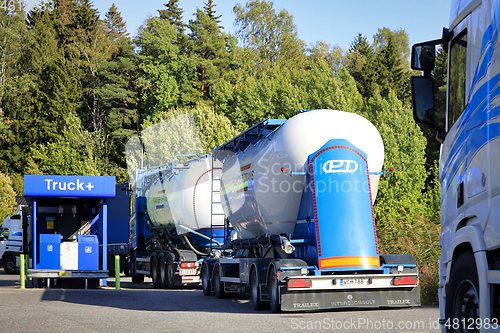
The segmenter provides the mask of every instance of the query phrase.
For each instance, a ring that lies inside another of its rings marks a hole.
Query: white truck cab
[[[19,255],[23,253],[28,253],[28,246],[31,242],[31,234],[30,230],[31,220],[31,216],[26,216],[26,209],[23,214],[23,208],[27,206],[19,206],[16,211],[15,215],[5,218],[1,226],[0,233],[0,263],[7,274],[13,274],[17,272],[19,268]]]
[[[442,226],[439,288],[440,320],[444,330],[451,332],[479,332],[498,331],[500,323],[500,55],[500,42],[498,33],[500,28],[500,0],[452,0],[450,27],[443,30],[443,38],[414,45],[412,51],[412,69],[423,71],[423,76],[412,77],[412,97],[414,117],[417,123],[427,126],[437,131],[437,138],[441,143],[439,174],[441,187],[441,222]],[[441,45],[448,56],[446,113],[441,112],[435,107],[434,94],[433,71],[435,64],[435,45]]]

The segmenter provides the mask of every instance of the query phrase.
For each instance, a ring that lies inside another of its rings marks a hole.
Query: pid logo
[[[92,247],[90,246],[85,246],[85,253],[92,253]]]
[[[343,172],[350,173],[354,173],[358,168],[358,164],[356,161],[350,160],[329,160],[323,164],[323,171],[326,173],[339,173]]]

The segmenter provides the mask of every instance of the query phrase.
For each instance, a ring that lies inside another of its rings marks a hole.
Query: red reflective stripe
[[[290,288],[307,288],[312,287],[312,280],[307,278],[296,278],[294,279],[289,279],[287,283],[287,287]]]
[[[417,285],[418,281],[418,277],[416,276],[399,276],[394,278],[394,285]]]

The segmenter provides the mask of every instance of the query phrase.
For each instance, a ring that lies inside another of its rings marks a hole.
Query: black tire
[[[33,278],[33,284],[34,288],[44,288],[46,285],[45,281],[43,280],[45,279],[39,278]]]
[[[224,283],[221,281],[220,276],[220,272],[219,265],[214,266],[214,277],[213,281],[214,287],[214,293],[216,298],[221,299],[225,297],[224,287]]]
[[[270,300],[269,302],[270,308],[273,313],[277,313],[281,312],[281,306],[279,296],[279,290],[277,277],[275,268],[273,267],[270,272],[269,279],[269,286]]]
[[[161,253],[158,257],[158,271],[159,276],[160,288],[164,289],[167,288],[167,259],[165,254]]]
[[[3,258],[3,265],[4,269],[7,274],[14,274],[17,272],[16,267],[16,262],[14,256],[10,255],[8,255]]]
[[[167,261],[167,288],[172,289],[175,287],[175,284],[174,280],[176,271],[176,264],[174,263],[172,258],[170,256]]]
[[[203,266],[202,271],[202,286],[203,292],[205,296],[209,296],[213,295],[213,293],[211,289],[210,277],[209,272],[209,268],[207,263],[206,262]]]
[[[260,290],[258,282],[256,269],[253,269],[251,275],[251,299],[253,306],[254,310],[258,311],[263,310],[268,308],[269,304],[269,302],[261,300]]]
[[[142,274],[137,274],[136,267],[137,267],[136,258],[136,254],[135,252],[131,255],[130,264],[130,270],[133,284],[134,283],[143,283],[144,281],[144,275]]]
[[[477,271],[474,256],[472,252],[465,252],[457,258],[452,268],[450,275],[450,280],[447,293],[445,312],[447,318],[452,324],[458,320],[458,329],[451,326],[447,328],[447,332],[476,332],[476,330],[471,331],[467,330],[467,323],[475,322],[479,317],[479,287]],[[465,328],[462,323],[466,323]]]
[[[150,272],[153,283],[153,288],[160,288],[160,279],[158,265],[159,257],[158,259],[158,254],[155,252],[151,255],[150,260]]]

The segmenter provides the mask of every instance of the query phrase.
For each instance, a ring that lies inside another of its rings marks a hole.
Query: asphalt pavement
[[[440,332],[438,322],[439,312],[437,307],[423,307],[389,310],[333,311],[284,313],[274,314],[269,311],[254,311],[248,297],[235,296],[223,299],[204,296],[201,288],[185,288],[170,290],[153,289],[150,279],[146,279],[144,284],[133,284],[129,277],[121,277],[121,290],[114,290],[114,278],[108,279],[108,286],[97,289],[36,289],[29,281],[25,290],[20,289],[19,276],[6,274],[0,269],[0,332],[188,332],[314,332],[318,331],[331,332],[393,332],[401,333]]]

